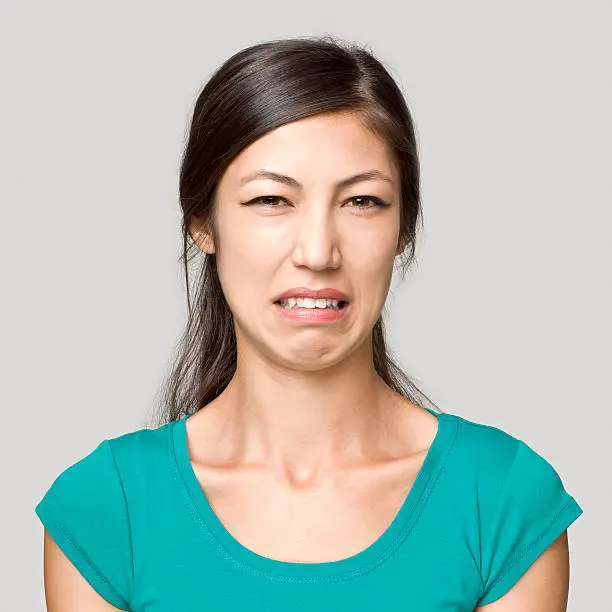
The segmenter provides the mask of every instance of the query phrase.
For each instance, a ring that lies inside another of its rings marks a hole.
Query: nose
[[[331,268],[337,268],[340,263],[340,254],[338,240],[338,236],[333,218],[333,213],[326,204],[319,207],[315,206],[307,207],[296,224],[295,241],[292,257],[293,263],[297,266],[302,266],[319,271]]]

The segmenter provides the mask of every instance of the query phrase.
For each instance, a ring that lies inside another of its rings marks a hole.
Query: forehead
[[[221,181],[220,188],[239,189],[242,178],[255,171],[264,169],[290,175],[306,186],[310,184],[334,184],[341,178],[367,170],[376,169],[390,176],[397,182],[396,168],[385,141],[366,127],[360,117],[347,113],[327,113],[299,120],[282,126],[268,133],[241,151],[228,167]]]

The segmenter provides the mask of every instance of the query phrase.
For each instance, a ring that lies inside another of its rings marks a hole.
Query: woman
[[[567,527],[583,512],[551,465],[525,443],[500,429],[422,406],[428,400],[392,360],[386,347],[382,314],[396,260],[403,260],[402,272],[413,262],[417,224],[421,219],[417,149],[412,119],[400,90],[383,65],[366,50],[324,38],[283,39],[252,46],[234,55],[208,80],[196,103],[180,175],[185,271],[189,289],[188,249],[204,256],[193,309],[188,291],[189,322],[156,426],[102,441],[91,453],[61,473],[35,509],[45,527],[45,588],[49,610],[217,611],[386,610],[453,611],[565,610],[569,579]]]

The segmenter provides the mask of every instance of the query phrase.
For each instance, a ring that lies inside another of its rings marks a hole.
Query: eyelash
[[[346,201],[349,202],[355,200],[368,200],[374,203],[374,206],[361,207],[357,206],[352,207],[358,210],[367,210],[379,207],[384,208],[390,205],[381,199],[374,196],[356,196]],[[268,199],[287,201],[285,199],[279,196],[267,195],[269,196],[261,196],[243,204],[244,205],[252,205]],[[268,209],[275,208],[280,208],[280,206],[272,206],[262,203],[263,207]]]

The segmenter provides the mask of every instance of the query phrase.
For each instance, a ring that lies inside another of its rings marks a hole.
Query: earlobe
[[[398,242],[398,245],[396,251],[396,255],[400,255],[404,250],[405,249],[405,245],[404,241],[400,238]]]
[[[210,233],[203,228],[192,224],[189,228],[189,233],[192,239],[201,251],[210,254],[214,254],[214,245]]]
[[[212,239],[208,233],[203,233],[200,242],[200,249],[204,252],[208,254],[213,254],[215,251]]]
[[[208,233],[203,232],[199,240],[198,245],[200,250],[208,254],[213,254],[215,251],[212,239]]]

